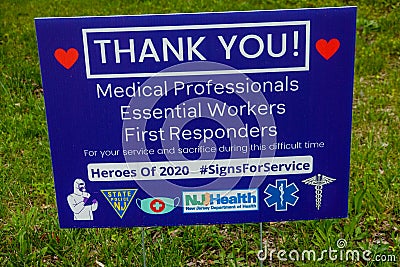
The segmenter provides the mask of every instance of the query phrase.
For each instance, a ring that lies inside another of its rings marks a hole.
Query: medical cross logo
[[[155,199],[150,202],[150,208],[153,212],[157,213],[162,212],[165,208],[165,204],[162,200],[158,199]]]
[[[122,219],[131,202],[137,191],[137,189],[108,189],[104,190],[101,190],[101,191],[110,204],[116,212],[121,219]]]
[[[287,185],[287,179],[276,179],[275,185],[269,184],[264,192],[268,195],[264,200],[268,207],[275,206],[275,211],[287,211],[287,205],[295,206],[296,203],[299,197],[294,194],[300,190],[297,187],[294,183]]]
[[[143,211],[149,214],[157,215],[161,214],[165,214],[170,212],[178,205],[180,201],[179,197],[172,198],[164,197],[154,197],[156,198],[151,198],[141,199],[137,198],[136,201],[137,206]]]

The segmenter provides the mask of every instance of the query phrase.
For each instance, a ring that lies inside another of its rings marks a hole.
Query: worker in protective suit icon
[[[86,203],[90,197],[90,193],[86,192],[85,182],[81,179],[77,178],[74,182],[74,191],[72,194],[68,195],[67,200],[70,207],[74,214],[74,220],[93,220],[93,211],[96,211],[98,207],[98,203],[96,199],[93,199],[91,204]]]

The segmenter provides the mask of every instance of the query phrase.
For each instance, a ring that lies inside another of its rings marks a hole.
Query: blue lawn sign
[[[356,7],[330,8],[267,11],[125,16],[58,18],[39,18],[35,19],[44,92],[59,219],[61,228],[80,227],[119,227],[237,223],[319,219],[347,217],[349,174]]]

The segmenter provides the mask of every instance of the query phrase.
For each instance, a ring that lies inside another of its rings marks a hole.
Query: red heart
[[[315,45],[317,50],[320,54],[323,57],[327,60],[329,60],[338,50],[340,46],[340,42],[338,39],[334,38],[330,40],[329,41],[329,42],[323,39],[318,40]]]
[[[77,60],[79,56],[79,55],[78,51],[74,48],[71,48],[66,51],[64,49],[60,48],[59,48],[54,52],[54,56],[59,63],[64,67],[67,69],[69,69],[74,65]]]

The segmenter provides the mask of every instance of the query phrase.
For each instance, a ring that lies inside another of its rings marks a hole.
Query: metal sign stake
[[[143,266],[146,267],[146,258],[145,243],[144,241],[145,235],[144,227],[141,227],[142,233],[141,232],[142,242],[142,252],[143,262]]]
[[[260,237],[260,250],[263,250],[263,227],[262,223],[259,223]],[[260,261],[260,267],[263,267],[263,262],[262,260],[258,260]],[[266,253],[265,251],[264,253]]]

